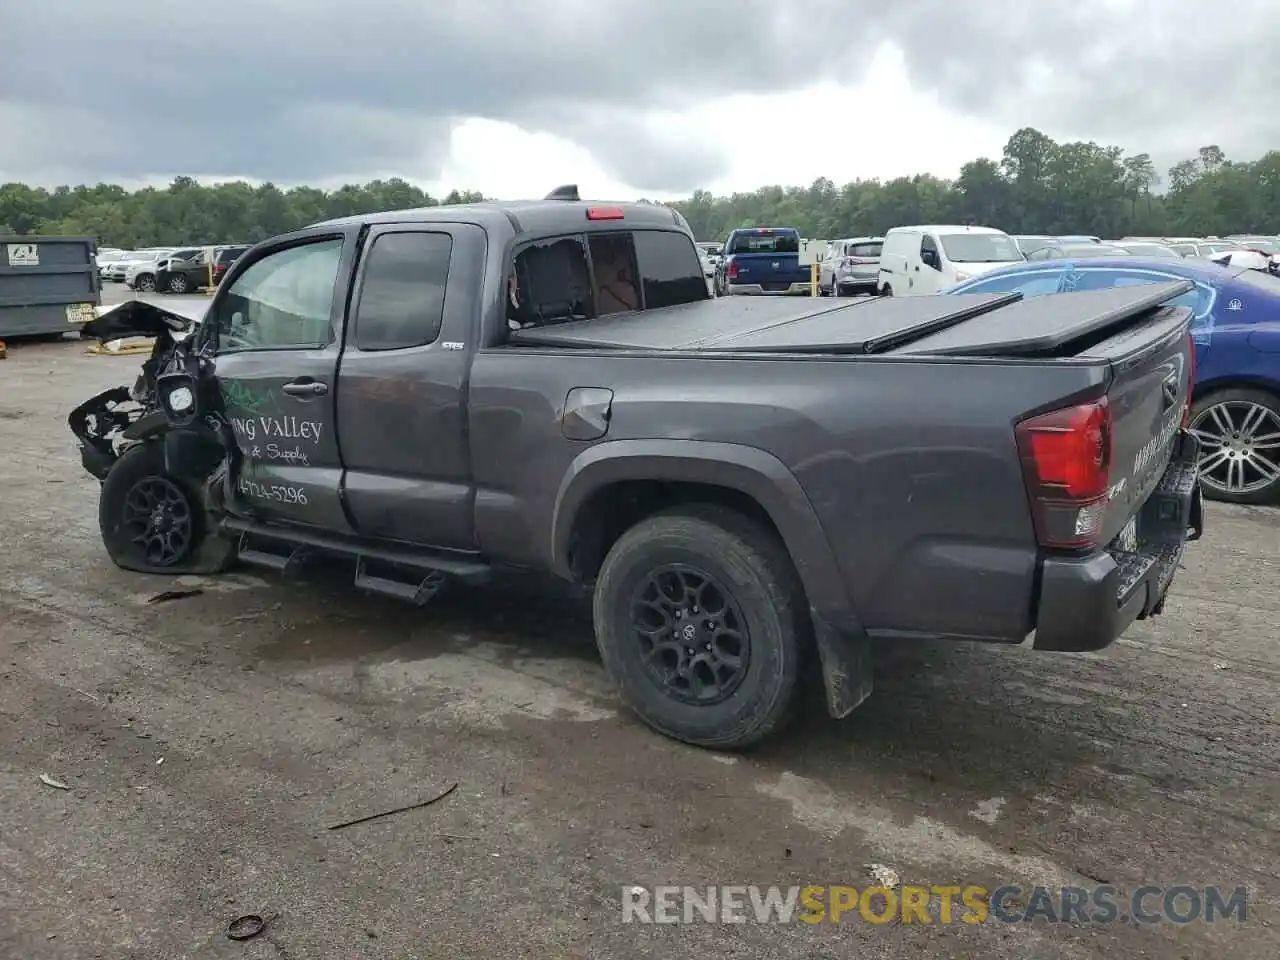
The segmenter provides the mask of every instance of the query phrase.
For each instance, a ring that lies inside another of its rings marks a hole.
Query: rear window
[[[792,232],[762,234],[756,233],[738,234],[734,236],[727,251],[731,254],[740,253],[799,253],[799,236]]]
[[[879,241],[874,242],[849,244],[846,249],[848,256],[863,258],[878,258],[881,254],[883,243]]]
[[[643,291],[644,308],[650,309],[707,299],[709,295],[701,262],[693,244],[685,234],[666,231],[638,231],[633,234],[634,250]]]

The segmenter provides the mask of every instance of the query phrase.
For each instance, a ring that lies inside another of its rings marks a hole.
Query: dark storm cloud
[[[344,5],[322,0],[226,0],[208,7],[142,0],[118,4],[47,0],[34,4],[0,3],[0,172],[25,179],[129,179],[168,174],[237,174],[295,182],[401,170],[425,179],[439,176],[453,121],[470,115],[504,120],[569,137],[590,150],[617,178],[643,190],[690,190],[726,170],[726,145],[658,134],[647,113],[705,101],[720,93],[792,90],[823,78],[858,82],[878,40],[893,40],[904,49],[913,81],[954,109],[1014,126],[1035,125],[1055,134],[1094,138],[1177,157],[1208,141],[1244,157],[1280,143],[1266,93],[1280,81],[1280,32],[1270,26],[1268,0],[1237,0],[1226,17],[1197,0],[1081,0],[1065,4],[1028,0],[804,0],[781,4],[774,0],[372,0]],[[785,149],[785,124],[807,122],[806,103],[782,117],[759,117],[759,133]]]

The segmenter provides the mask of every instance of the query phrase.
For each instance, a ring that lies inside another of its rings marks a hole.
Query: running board
[[[299,573],[308,555],[306,550],[302,547],[280,544],[286,547],[286,551],[278,552],[266,549],[264,544],[252,545],[250,535],[242,532],[237,547],[237,557],[244,563],[273,570],[284,576],[293,576]]]
[[[484,583],[492,571],[486,562],[471,557],[404,545],[390,547],[361,538],[226,516],[219,526],[223,534],[238,541],[238,557],[246,562],[286,573],[295,573],[306,559],[315,554],[329,554],[357,559],[357,581],[363,576],[368,582],[381,581],[385,578],[368,574],[366,567],[369,561],[423,573],[423,577],[414,584],[387,581],[410,591],[407,596],[401,591],[394,593],[407,599],[420,595],[431,573],[446,574],[470,583]],[[387,592],[370,586],[376,592]]]
[[[361,555],[357,560],[354,584],[357,589],[405,601],[418,606],[424,606],[432,599],[444,584],[446,576],[439,571],[433,570],[415,582],[398,580],[369,573],[367,567],[367,558]]]

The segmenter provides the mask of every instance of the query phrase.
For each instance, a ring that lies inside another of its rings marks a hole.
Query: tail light
[[[738,275],[738,265],[735,261],[730,261],[727,267],[727,277],[730,281],[736,279]]]
[[[1100,538],[1107,508],[1110,477],[1112,433],[1111,409],[1105,397],[1095,401],[1049,412],[1020,422],[1014,430],[1030,501],[1037,540],[1042,547],[1075,549],[1095,546]]]

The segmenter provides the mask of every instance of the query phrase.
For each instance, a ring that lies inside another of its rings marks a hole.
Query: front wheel
[[[139,291],[144,292],[154,292],[156,289],[156,279],[154,275],[150,274],[142,274],[135,278],[134,288]]]
[[[168,277],[167,288],[170,293],[177,295],[182,295],[190,292],[191,284],[186,274],[176,273]]]
[[[810,629],[803,592],[785,549],[772,533],[738,513],[714,506],[691,506],[657,514],[633,526],[612,546],[596,582],[593,605],[595,633],[604,664],[629,704],[646,723],[667,736],[707,748],[734,749],[751,746],[781,728],[794,713]]]
[[[1246,504],[1272,503],[1280,499],[1280,398],[1264,391],[1250,388],[1232,388],[1206,395],[1193,405],[1190,418],[1190,430],[1201,444],[1198,467],[1206,495],[1217,500]]]
[[[217,573],[227,568],[234,556],[233,545],[213,535],[194,481],[167,471],[164,452],[160,443],[143,443],[126,450],[109,470],[100,488],[99,523],[103,543],[112,561],[122,569],[151,574]]]

